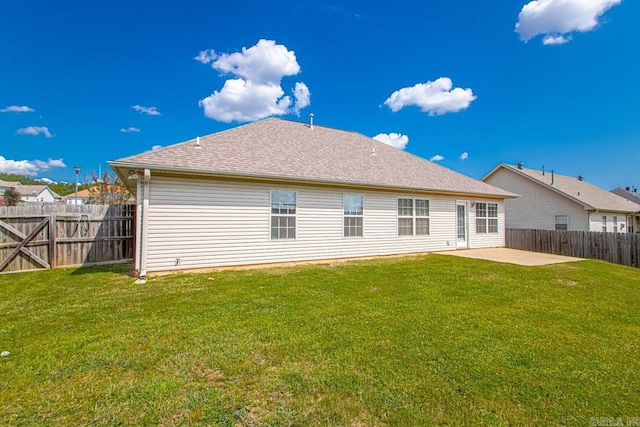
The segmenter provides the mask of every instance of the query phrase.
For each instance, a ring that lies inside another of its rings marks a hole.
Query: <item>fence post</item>
[[[49,264],[51,269],[56,268],[56,261],[57,257],[56,250],[56,215],[52,213],[49,217],[48,231],[49,245]]]

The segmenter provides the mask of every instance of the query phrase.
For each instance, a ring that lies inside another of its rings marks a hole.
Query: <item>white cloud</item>
[[[39,179],[41,180],[39,181],[42,181],[48,184],[55,184],[55,181],[54,181],[48,178],[44,177]]]
[[[121,128],[120,132],[125,133],[139,133],[140,131],[140,129],[135,127],[130,127],[126,128]]]
[[[561,36],[563,35],[557,36],[548,35],[543,38],[542,43],[545,45],[558,45],[568,43],[573,38],[569,35],[570,36]]]
[[[48,159],[48,161],[35,160],[31,161],[27,160],[14,160],[6,159],[0,155],[0,172],[8,173],[12,173],[30,176],[35,176],[40,172],[47,171],[54,167],[66,167],[62,159]]]
[[[154,150],[158,150],[156,149],[162,148],[162,145],[153,145],[151,149]]]
[[[522,41],[526,42],[539,35],[544,35],[543,44],[561,44],[572,40],[567,35],[573,32],[589,32],[598,26],[600,16],[613,6],[620,4],[622,0],[534,0],[524,5],[518,17],[515,29]]]
[[[35,126],[30,126],[25,128],[21,128],[16,131],[17,134],[22,135],[31,135],[36,136],[40,134],[42,134],[46,136],[44,137],[50,138],[54,136],[49,130],[47,127]]]
[[[8,106],[0,110],[0,112],[18,112],[16,113],[25,112],[32,112],[36,111],[32,108],[27,106],[17,106],[13,105],[15,106]]]
[[[296,75],[301,71],[294,52],[289,50],[283,45],[278,45],[275,41],[260,39],[256,45],[236,53],[216,55],[212,50],[202,51],[195,59],[205,63],[211,62],[212,68],[235,77],[227,80],[219,91],[215,91],[209,96],[199,101],[199,105],[203,107],[205,115],[210,118],[224,122],[239,121],[253,121],[274,115],[299,114],[300,110],[310,105],[310,91],[303,82],[297,82],[293,90],[293,97],[285,94],[280,82],[284,77]]]
[[[296,59],[295,52],[289,50],[283,45],[277,45],[275,41],[260,39],[256,45],[249,48],[242,48],[242,52],[219,55],[216,61],[212,63],[212,67],[217,70],[237,76],[256,83],[279,83],[284,76],[291,76],[300,73],[300,67]]]
[[[202,51],[201,51],[194,59],[204,64],[207,64],[212,62],[218,58],[218,56],[213,49],[207,49]]]
[[[463,161],[468,159],[469,157],[468,153],[466,152],[464,152],[460,154],[459,159],[459,160]]]
[[[296,82],[294,89],[294,93],[295,103],[293,108],[293,112],[298,115],[302,109],[310,105],[310,92],[307,86],[302,82]]]
[[[435,155],[430,158],[431,163],[432,162],[437,162],[445,159],[444,158],[444,157],[440,155]]]
[[[156,109],[158,108],[154,106],[152,107],[146,107],[138,105],[135,105],[131,107],[135,110],[148,115],[161,115],[161,113]]]
[[[451,79],[447,77],[441,77],[434,81],[428,81],[425,83],[419,83],[411,87],[403,88],[392,93],[390,97],[384,102],[394,113],[405,107],[413,105],[417,106],[424,112],[428,113],[430,116],[441,115],[451,112],[458,112],[469,107],[470,103],[477,98],[473,93],[471,89],[453,88],[453,84]]]
[[[391,133],[387,134],[381,133],[372,138],[376,140],[391,146],[399,149],[404,150],[409,141],[409,137],[407,135],[403,135],[398,133]]]

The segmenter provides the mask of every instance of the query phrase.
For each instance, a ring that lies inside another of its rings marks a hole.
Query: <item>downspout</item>
[[[141,230],[140,263],[140,273],[137,283],[146,283],[147,263],[148,230],[149,203],[150,189],[149,183],[151,177],[149,169],[145,169],[143,177],[143,196],[142,209]]]
[[[136,205],[136,228],[134,248],[135,248],[134,261],[134,269],[136,273],[140,273],[141,263],[141,227],[143,215],[142,216],[143,196],[143,185],[142,180],[138,178],[137,180]]]

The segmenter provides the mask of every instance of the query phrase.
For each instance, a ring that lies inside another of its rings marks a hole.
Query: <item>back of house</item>
[[[515,196],[511,193],[479,181],[357,133],[280,119],[271,118],[111,162],[112,167],[136,197],[140,218],[137,236],[136,267],[142,277],[148,272],[211,267],[386,255],[472,248],[504,246],[504,200]]]

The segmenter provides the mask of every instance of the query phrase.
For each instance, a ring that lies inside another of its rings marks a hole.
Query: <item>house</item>
[[[19,185],[15,187],[16,191],[20,194],[23,202],[32,203],[36,202],[40,203],[41,202],[51,203],[59,201],[61,197],[50,189],[47,185]]]
[[[623,189],[619,187],[611,191],[611,192],[630,201],[640,205],[640,195],[635,187],[627,187]],[[630,222],[630,232],[640,232],[640,215],[636,215],[633,222]]]
[[[12,182],[0,180],[0,195],[2,192],[3,194],[5,190],[11,188],[15,188],[20,185],[21,185],[20,182]]]
[[[82,190],[78,190],[77,197],[75,191],[63,197],[67,204],[76,205],[82,205],[89,204],[91,197],[95,195],[91,191],[90,193],[91,188],[86,188]]]
[[[139,227],[136,233],[136,268],[142,277],[148,272],[225,266],[414,253],[470,248],[504,246],[504,200],[515,195],[354,132],[275,118],[271,118],[108,163],[137,198]]]
[[[128,204],[135,203],[135,200],[131,198],[126,188],[117,183],[106,184],[106,187],[103,193],[100,192],[98,185],[104,186],[105,184],[100,184],[78,191],[77,196],[75,192],[70,193],[64,197],[67,204],[77,205],[94,204],[103,204],[124,203]]]
[[[505,201],[506,221],[506,228],[546,229],[607,232],[629,232],[629,226],[640,211],[639,205],[587,182],[582,176],[572,177],[561,175],[551,171],[528,169],[521,162],[516,166],[501,163],[481,179],[486,183],[520,195],[520,197]]]

